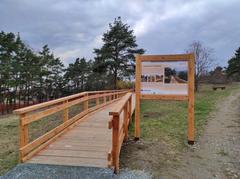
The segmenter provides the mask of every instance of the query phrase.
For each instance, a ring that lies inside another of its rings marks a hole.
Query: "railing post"
[[[69,108],[65,108],[67,109],[64,109],[63,118],[63,122],[66,122],[69,118]],[[67,100],[64,102],[66,106],[67,104],[68,106],[68,100]]]
[[[124,134],[125,132],[124,136],[124,140],[126,141],[128,137],[128,116],[129,118],[128,111],[128,103],[126,103],[126,105],[124,107],[124,119],[123,123],[124,127]]]
[[[21,124],[23,123],[23,118],[27,115],[25,114],[21,114],[20,117],[20,147],[21,147],[25,146],[28,142],[28,127],[27,123],[26,125]]]
[[[97,97],[96,100],[96,106],[100,105],[99,104],[99,97]]]
[[[87,97],[87,100],[83,102],[83,109],[84,111],[88,110],[88,94],[87,94],[83,97]]]
[[[20,117],[19,134],[20,132],[19,138],[19,142],[20,148],[21,148],[28,144],[29,139],[28,136],[28,124],[24,125],[23,124],[23,118],[27,115],[25,114],[21,114]],[[22,162],[22,159],[24,156],[23,157],[20,151],[20,157],[19,155],[20,159],[20,162]]]
[[[131,95],[129,102],[129,112],[128,110],[129,114],[129,121],[132,121],[132,97]]]
[[[119,115],[115,116],[113,116],[112,125],[112,159],[114,168],[114,172],[117,173],[119,173]]]
[[[106,97],[105,95],[103,98],[103,103],[105,104],[107,102]]]

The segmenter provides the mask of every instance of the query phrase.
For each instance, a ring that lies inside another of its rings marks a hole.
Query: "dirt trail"
[[[240,178],[240,91],[233,93],[222,102],[218,104],[217,109],[210,117],[206,126],[205,130],[200,138],[198,143],[193,147],[188,150],[185,155],[182,156],[180,162],[180,167],[176,167],[164,170],[167,172],[162,172],[162,178],[184,178],[199,179],[218,178],[222,179],[229,178]]]

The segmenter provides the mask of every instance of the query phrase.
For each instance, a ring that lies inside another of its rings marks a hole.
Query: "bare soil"
[[[151,172],[154,178],[167,178],[200,179],[217,178],[221,179],[236,178],[240,178],[240,91],[236,91],[227,97],[217,105],[217,109],[209,116],[204,130],[195,145],[186,147],[183,151],[173,149],[176,148],[163,140],[147,142],[142,140],[136,142],[132,140],[128,141],[126,146],[122,147],[121,158],[121,167],[135,169],[139,169]]]

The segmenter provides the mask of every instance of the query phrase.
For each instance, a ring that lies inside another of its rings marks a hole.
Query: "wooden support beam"
[[[103,98],[103,103],[106,103],[107,101],[107,97],[105,95]]]
[[[100,105],[99,104],[99,97],[97,97],[96,100],[96,106]]]
[[[175,55],[141,55],[139,58],[139,60],[144,61],[158,61],[156,62],[163,61],[188,61],[191,55],[192,54],[177,54]]]
[[[27,107],[19,109],[13,111],[15,115],[16,114],[21,114],[31,112],[35,110],[38,110],[42,108],[57,104],[63,102],[67,100],[73,99],[84,96],[84,95],[88,94],[87,92],[83,92],[78,94],[77,94],[61,98],[54,100],[49,101]]]
[[[37,153],[43,149],[47,146],[58,137],[81,120],[90,113],[102,107],[112,103],[119,100],[118,96],[125,94],[129,91],[125,90],[116,90],[118,91],[108,90],[110,91],[92,92],[86,92],[70,96],[71,97],[65,97],[61,99],[55,100],[45,103],[17,110],[15,113],[20,115],[19,136],[19,142],[20,148],[19,152],[20,156],[19,157],[21,162],[28,160],[34,156]],[[33,141],[29,143],[28,135],[28,131],[29,123],[31,123],[49,115],[54,114],[59,111],[63,111],[63,123],[59,125],[55,128],[39,137]],[[80,103],[84,103],[83,104],[84,111],[80,113],[69,119],[69,107]],[[119,170],[119,152],[115,152],[115,164],[116,172],[120,171]],[[96,106],[90,108],[88,103],[89,99],[96,99]],[[114,146],[119,150],[119,139],[114,143],[118,143]],[[113,122],[109,122],[109,128],[114,127]],[[100,103],[100,98],[103,98],[104,103]],[[106,100],[107,97],[111,97],[109,101]],[[117,134],[119,137],[119,130]],[[115,137],[116,135],[115,131],[114,133]],[[119,129],[119,123],[118,126]]]
[[[118,153],[119,149],[119,116],[113,116],[112,125],[113,130],[112,131],[112,162],[114,167],[114,171],[116,174],[119,173],[119,151]]]
[[[22,122],[24,121],[21,119],[25,117],[25,114],[21,114],[20,117],[20,146],[22,147],[28,144],[29,139],[28,136],[28,126],[27,124],[25,125],[24,126]]]
[[[129,108],[128,107],[128,102],[126,106],[125,104],[124,111],[124,122],[123,123],[124,127],[123,125],[124,129],[124,135],[125,133],[124,138],[125,142],[128,138],[128,122],[129,116],[128,112]]]
[[[129,112],[128,110],[129,116],[129,121],[132,122],[132,96],[129,101]]]
[[[88,110],[88,104],[89,106],[88,101],[89,100],[87,100],[83,102],[83,107],[84,111],[87,110]],[[88,94],[87,94],[84,96],[88,98]]]
[[[188,104],[188,143],[192,145],[193,143],[194,145],[194,70],[195,72],[194,65],[195,61],[194,56],[192,53],[191,58],[188,63],[188,84],[189,82],[188,89],[188,97],[189,95]]]
[[[28,127],[27,123],[26,125],[23,125],[23,120],[22,120],[25,116],[27,114],[22,114],[20,115],[19,124],[20,122],[19,127],[19,144],[20,148],[21,148],[27,145],[29,140],[28,135]],[[19,150],[19,161],[22,162],[23,162],[23,157],[24,157]]]
[[[32,122],[36,121],[42,118],[50,115],[63,110],[68,108],[76,104],[78,104],[87,100],[87,97],[82,97],[79,99],[77,99],[67,103],[60,104],[56,106],[51,106],[47,109],[42,111],[36,112],[32,114],[25,115],[22,119],[22,123],[23,125],[28,124]]]
[[[64,109],[63,114],[63,122],[66,122],[69,118],[69,108],[65,108],[67,109]],[[64,102],[67,107],[68,104],[68,100]]]
[[[172,100],[181,101],[188,100],[188,95],[164,95],[148,94],[143,94],[139,96],[141,97],[139,98],[143,99],[158,100]]]
[[[138,54],[136,57],[136,64],[135,81],[135,88],[136,98],[135,115],[135,138],[138,139],[140,138],[140,99],[141,83],[141,66],[140,57]]]
[[[132,93],[128,93],[123,97],[122,97],[119,101],[109,113],[109,115],[120,115],[120,114],[122,111],[124,107],[128,102],[132,95]]]

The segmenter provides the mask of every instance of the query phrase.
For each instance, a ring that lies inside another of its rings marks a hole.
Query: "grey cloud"
[[[37,1],[25,0],[0,0],[0,30],[16,32],[20,32],[21,36],[29,45],[38,50],[45,44],[49,44],[54,53],[67,63],[71,62],[74,58],[84,56],[88,58],[93,58],[93,48],[101,46],[101,34],[107,30],[109,22],[112,22],[115,17],[121,16],[135,31],[139,45],[147,50],[147,53],[182,53],[193,40],[200,40],[206,45],[215,49],[215,55],[220,65],[225,65],[228,58],[230,58],[234,51],[239,46],[240,24],[238,23],[240,2],[236,0],[222,1],[224,0],[203,0],[199,1],[195,0],[152,0],[148,1],[140,0],[123,1],[109,0],[94,0],[88,1],[70,0],[66,1],[62,0],[41,0]]]

